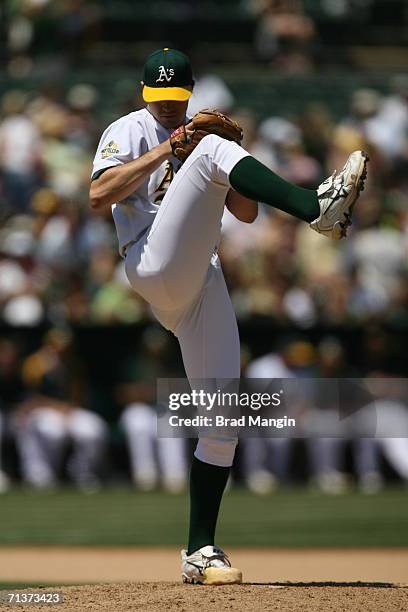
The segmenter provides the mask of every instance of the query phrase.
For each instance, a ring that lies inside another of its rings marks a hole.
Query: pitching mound
[[[160,612],[188,612],[205,608],[209,611],[231,610],[235,612],[254,611],[304,612],[357,611],[374,610],[378,612],[399,612],[408,608],[408,587],[400,586],[387,583],[317,583],[261,584],[249,583],[241,585],[212,587],[185,585],[178,583],[130,583],[125,583],[61,588],[64,598],[64,603],[57,606],[59,612],[87,611],[110,612],[124,612],[138,610]],[[20,612],[33,612],[33,605],[28,606],[18,606]],[[35,611],[50,610],[49,606],[35,605]],[[0,610],[11,610],[12,608],[3,604]]]

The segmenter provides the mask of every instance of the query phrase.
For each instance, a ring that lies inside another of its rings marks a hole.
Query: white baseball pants
[[[133,288],[151,304],[153,312],[162,325],[173,332],[179,340],[186,373],[189,380],[215,378],[240,378],[240,346],[236,320],[218,257],[214,252],[220,240],[222,215],[226,196],[230,187],[229,174],[236,164],[249,154],[237,144],[225,140],[215,135],[209,135],[202,140],[177,173],[162,202],[151,228],[143,237],[126,250],[126,273]],[[237,439],[206,439],[200,438],[195,454],[200,460],[216,465],[231,466]]]

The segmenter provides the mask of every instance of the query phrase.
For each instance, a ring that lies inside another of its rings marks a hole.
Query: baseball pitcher
[[[90,204],[95,210],[111,206],[118,237],[120,253],[124,257],[127,276],[134,290],[149,302],[157,319],[178,338],[188,379],[238,379],[240,375],[240,349],[237,325],[217,253],[224,205],[241,221],[251,222],[257,217],[257,201],[271,205],[309,223],[312,229],[333,239],[345,237],[351,221],[352,209],[365,182],[367,155],[360,151],[352,152],[341,172],[336,172],[319,186],[317,191],[304,189],[287,182],[265,167],[240,146],[242,131],[239,125],[220,113],[206,110],[191,118],[186,116],[188,101],[192,93],[194,83],[190,61],[181,51],[165,48],[151,54],[144,65],[142,91],[146,107],[122,117],[110,125],[103,134],[95,156],[90,193]],[[214,544],[215,530],[221,500],[233,460],[237,441],[236,437],[214,438],[201,436],[197,443],[190,475],[190,523],[187,549],[182,551],[182,577],[185,582],[211,584],[239,583],[242,579],[241,571],[232,567],[226,554]]]

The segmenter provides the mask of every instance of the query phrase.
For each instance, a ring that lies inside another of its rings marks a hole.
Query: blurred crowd
[[[130,289],[117,248],[116,235],[109,210],[100,215],[90,211],[88,197],[92,160],[99,137],[106,126],[95,111],[100,93],[88,83],[78,83],[64,92],[51,82],[40,90],[7,90],[0,101],[0,490],[5,490],[11,480],[20,480],[33,487],[46,488],[67,480],[87,491],[109,481],[112,436],[126,448],[129,477],[143,491],[160,485],[171,492],[184,489],[189,443],[180,439],[156,439],[155,380],[174,373],[168,354],[168,336],[153,326],[149,307]],[[210,105],[234,116],[244,126],[244,147],[264,164],[288,180],[311,189],[344,163],[351,150],[365,149],[371,158],[367,186],[356,208],[349,238],[337,244],[311,231],[306,224],[261,204],[257,220],[249,226],[224,213],[221,257],[235,311],[242,326],[258,318],[297,332],[298,340],[286,340],[278,351],[276,337],[262,350],[250,343],[243,353],[243,375],[255,377],[321,376],[406,376],[405,339],[408,328],[408,76],[392,76],[387,95],[371,88],[353,91],[346,116],[336,120],[327,106],[313,102],[295,116],[284,113],[259,121],[250,109],[238,108],[229,87],[216,74],[202,72],[190,103],[189,113]],[[322,438],[304,448],[310,464],[306,476],[327,492],[341,492],[347,488],[344,459],[352,447],[355,480],[366,492],[373,492],[383,485],[382,458],[387,460],[401,480],[408,481],[406,442],[346,439],[342,441]],[[89,399],[89,376],[84,357],[75,347],[75,331],[82,328],[143,325],[147,330],[136,348],[128,354],[113,385],[111,398],[117,418],[107,419]],[[316,30],[297,2],[252,2],[252,8],[259,16],[258,41],[267,61],[273,59],[286,70],[306,72],[312,64]],[[291,440],[244,440],[240,447],[238,478],[257,493],[267,493],[293,477],[293,457],[298,451]],[[12,60],[22,68],[20,51],[28,48],[29,35],[16,8],[14,28],[9,31]],[[74,36],[78,22],[68,16],[85,7],[81,2],[64,3],[67,34]],[[53,2],[20,2],[30,19]],[[23,343],[24,333],[43,328],[33,347]],[[317,343],[310,340],[315,329],[335,331]],[[135,96],[118,114],[140,108],[140,100]],[[346,347],[346,329],[359,330],[358,345],[349,334]],[[89,23],[96,23],[97,12],[89,12]]]
[[[256,56],[260,61],[271,62],[275,67],[288,73],[307,73],[313,69],[318,53],[318,33],[313,19],[305,13],[302,0],[248,0],[247,4],[249,11],[255,15],[257,20],[257,26],[255,31],[254,44]]]

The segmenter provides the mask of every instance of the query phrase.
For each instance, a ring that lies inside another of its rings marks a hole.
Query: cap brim
[[[144,101],[148,102],[167,101],[167,100],[174,101],[187,101],[190,97],[192,95],[192,91],[181,87],[168,87],[170,88],[161,87],[155,88],[145,85],[143,88],[142,94]]]

